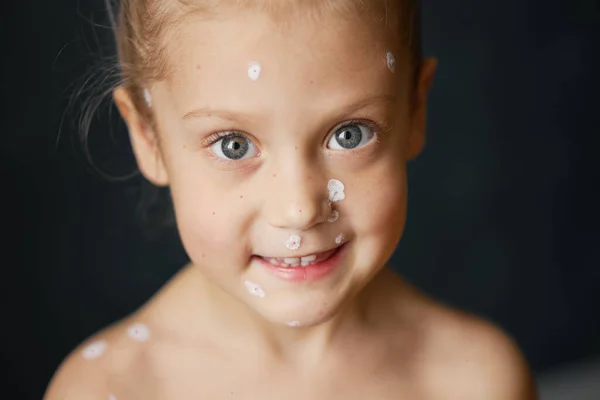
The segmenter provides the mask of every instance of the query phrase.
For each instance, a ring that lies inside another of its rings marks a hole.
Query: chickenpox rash
[[[328,219],[328,222],[331,223],[335,222],[339,219],[340,213],[339,215],[339,211],[335,210],[332,210],[332,214],[331,215]]]
[[[386,54],[386,64],[389,70],[393,73],[395,72],[395,65],[396,61],[394,56],[389,50]]]
[[[346,199],[345,198],[345,188],[344,184],[340,181],[336,179],[332,179],[328,181],[329,202],[332,203]]]
[[[108,343],[104,340],[99,340],[92,343],[85,347],[82,353],[83,358],[88,360],[95,359],[101,356],[105,351]]]
[[[256,81],[259,79],[261,72],[261,67],[259,63],[257,62],[250,62],[248,66],[248,75],[251,80]]]
[[[245,285],[250,294],[260,298],[264,298],[266,295],[265,291],[263,290],[261,286],[257,284],[250,281],[245,281]]]
[[[293,250],[297,250],[300,248],[301,242],[301,237],[297,235],[291,235],[288,239],[285,244],[288,249]]]
[[[127,331],[128,335],[132,340],[140,342],[146,342],[150,337],[150,332],[149,328],[145,325],[140,323],[137,323],[130,326]]]

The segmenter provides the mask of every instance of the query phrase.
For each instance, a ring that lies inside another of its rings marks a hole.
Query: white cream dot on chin
[[[251,80],[256,81],[259,79],[261,71],[261,67],[259,63],[255,62],[251,62],[248,67],[248,75]]]
[[[343,233],[340,233],[335,239],[336,244],[338,244],[338,245],[342,243],[345,237]]]
[[[334,203],[345,199],[345,188],[344,184],[340,181],[336,179],[332,179],[328,181],[329,202]]]
[[[263,290],[261,286],[257,284],[250,281],[245,281],[245,285],[249,293],[255,296],[260,298],[264,298],[266,295],[265,291]]]
[[[332,223],[336,222],[339,218],[340,214],[339,215],[339,211],[335,210],[332,210],[331,216],[328,218],[328,222],[331,223]]]
[[[109,396],[108,400],[117,400],[117,398],[113,395],[112,394],[110,395]]]
[[[99,340],[93,342],[87,346],[83,349],[82,354],[83,358],[90,360],[95,359],[101,356],[105,351],[107,347],[107,342],[103,340]]]
[[[396,61],[394,55],[390,52],[388,51],[386,54],[386,64],[389,70],[393,73],[395,72],[395,65]]]
[[[150,332],[149,328],[145,325],[140,323],[137,323],[130,326],[127,331],[128,335],[131,339],[136,341],[141,342],[147,341],[150,337]]]
[[[288,326],[293,327],[298,327],[300,326],[300,322],[298,321],[291,321],[287,323]]]
[[[300,248],[301,242],[301,237],[297,235],[291,235],[288,239],[285,244],[288,249],[293,250],[297,250]]]

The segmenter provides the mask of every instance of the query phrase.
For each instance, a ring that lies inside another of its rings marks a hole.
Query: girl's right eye
[[[214,154],[221,158],[229,160],[239,160],[252,157],[258,155],[258,151],[255,145],[246,137],[236,133],[226,133],[224,134],[220,134],[220,138],[213,144],[210,147]]]

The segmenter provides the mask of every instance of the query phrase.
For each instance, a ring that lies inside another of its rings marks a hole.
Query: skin
[[[275,22],[261,12],[227,12],[210,21],[189,20],[179,32],[169,55],[177,67],[171,80],[150,85],[156,130],[142,120],[125,88],[116,89],[114,98],[128,126],[139,167],[148,181],[171,188],[181,239],[192,262],[137,313],[90,338],[65,361],[52,381],[45,399],[106,399],[111,392],[119,399],[226,398],[395,399],[534,399],[534,389],[528,369],[515,344],[496,326],[433,301],[388,270],[385,265],[403,234],[406,211],[406,162],[419,154],[424,144],[427,96],[437,63],[429,58],[420,65],[415,98],[410,96],[410,69],[402,51],[373,27],[363,23],[331,17],[326,21],[299,21],[284,33]],[[341,267],[332,275],[315,283],[284,283],[265,272],[252,256],[293,257],[336,248],[335,237],[342,232],[349,247]],[[217,131],[241,131],[257,148],[252,156],[238,161],[219,159],[206,139]],[[367,121],[390,129],[379,129],[356,150],[342,150],[329,145],[338,124],[351,120]],[[346,198],[334,204],[341,218],[328,224],[327,181],[337,179],[344,183]],[[99,339],[108,341],[105,354],[92,362],[79,355],[85,345]],[[126,336],[126,328],[134,323],[145,323],[151,330],[150,341],[134,342]],[[259,61],[263,69],[257,82],[247,78],[248,62]],[[250,295],[243,282],[257,282],[266,292],[264,299]],[[302,236],[302,247],[295,252],[283,245],[292,233]],[[388,71],[384,54],[390,48],[396,57],[395,73]],[[204,110],[191,118],[183,118],[194,110]],[[289,327],[289,321],[300,321],[301,327]]]

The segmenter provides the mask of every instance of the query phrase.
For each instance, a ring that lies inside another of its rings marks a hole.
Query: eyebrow
[[[212,109],[208,107],[203,107],[205,108],[196,109],[186,113],[182,119],[185,120],[203,118],[214,117],[233,122],[238,122],[249,119],[250,114],[225,110]],[[348,115],[356,112],[368,107],[379,104],[396,104],[398,96],[386,94],[382,94],[365,98],[359,101],[343,107],[340,111],[340,115]]]

